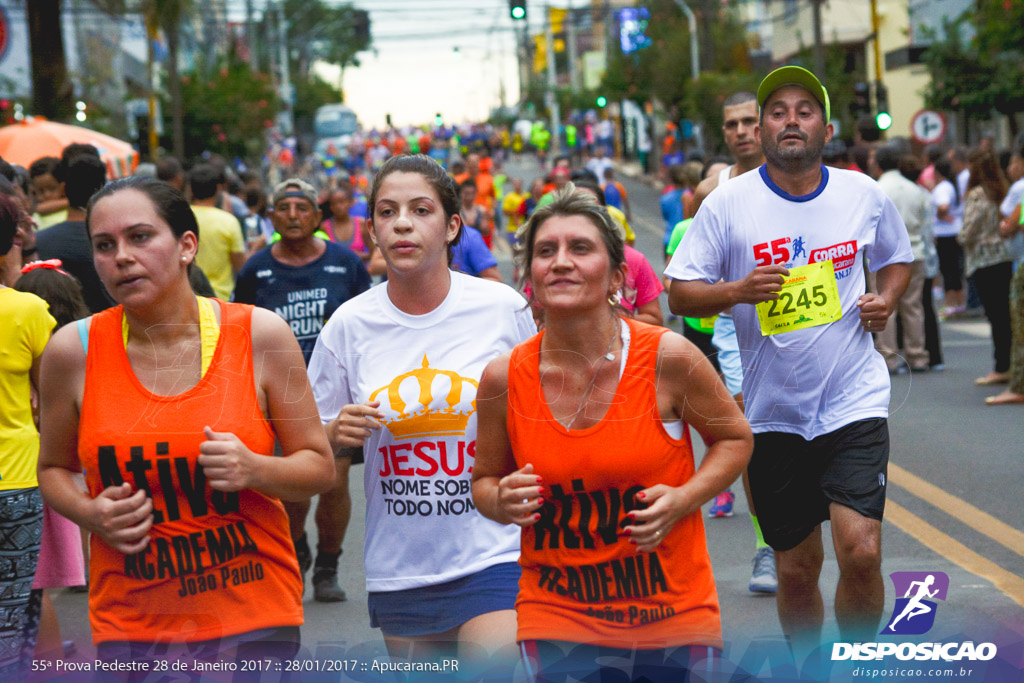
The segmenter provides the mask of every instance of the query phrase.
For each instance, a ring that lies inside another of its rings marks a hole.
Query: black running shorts
[[[765,540],[773,549],[782,551],[794,548],[811,534],[820,523],[829,519],[829,505],[834,502],[854,510],[865,517],[881,520],[884,511],[889,445],[887,420],[879,417],[855,422],[808,441],[796,434],[777,432],[755,433],[753,453],[748,470],[750,488],[758,520]]]

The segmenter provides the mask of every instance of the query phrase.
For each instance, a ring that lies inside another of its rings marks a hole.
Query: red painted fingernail
[[[539,495],[543,495],[544,493],[544,487],[542,486],[540,487],[539,488],[539,492],[538,490]]]
[[[539,475],[536,480],[537,485],[538,484],[542,483],[543,480]]]
[[[627,528],[623,530],[624,535],[629,536],[631,535],[632,531],[630,528]]]
[[[637,494],[637,497],[641,499],[645,499],[646,498],[646,494],[645,492],[641,492]]]
[[[635,521],[635,515],[632,513],[630,513],[627,515],[630,521]]]
[[[544,501],[545,500],[541,497],[539,497],[536,502],[537,502],[538,505],[543,505]]]
[[[539,521],[541,517],[541,515],[539,514],[534,514],[533,517],[535,521]]]
[[[635,545],[637,545],[637,541],[634,539],[629,539],[629,543]]]

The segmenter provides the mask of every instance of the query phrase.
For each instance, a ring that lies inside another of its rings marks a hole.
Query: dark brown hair
[[[57,323],[56,329],[76,320],[90,316],[90,311],[84,301],[81,285],[73,275],[53,269],[40,267],[20,276],[13,288],[19,291],[32,293],[46,301],[49,306],[49,311]]]
[[[382,183],[387,176],[393,173],[415,173],[421,175],[437,193],[444,213],[446,226],[452,217],[459,214],[459,194],[454,180],[435,160],[424,154],[392,156],[385,162],[375,176],[368,198],[368,211],[371,221],[375,213],[375,206]],[[454,246],[461,238],[463,229],[461,226],[458,235],[448,244],[447,251],[448,264],[452,263]]]
[[[12,196],[5,194],[0,194],[0,256],[4,256],[11,250],[21,216],[22,211],[18,204]]]
[[[993,152],[989,150],[975,149],[968,156],[970,176],[967,189],[969,193],[976,186],[982,186],[986,195],[994,203],[1000,203],[1008,191],[1008,183]]]

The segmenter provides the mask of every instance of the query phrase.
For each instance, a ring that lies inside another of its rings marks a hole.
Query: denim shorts
[[[445,632],[455,628],[480,615],[497,611],[514,609],[521,572],[519,563],[509,562],[491,566],[473,574],[445,583],[397,591],[369,592],[368,604],[371,626],[382,630],[385,635],[403,637],[420,636]]]

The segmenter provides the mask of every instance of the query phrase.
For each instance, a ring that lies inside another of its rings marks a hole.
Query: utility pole
[[[569,0],[566,12],[566,33],[568,56],[570,85],[574,93],[579,92],[580,88],[580,81],[578,67],[577,40],[576,30],[574,18],[574,12],[571,0]]]
[[[527,21],[522,21],[514,24],[514,29],[516,40],[519,74],[519,87],[520,93],[518,105],[522,106],[525,103],[529,87],[530,76],[532,72],[532,64],[529,59],[529,51],[527,46],[528,34]]]
[[[685,0],[675,0],[680,9],[687,18],[690,35],[690,46],[691,68],[692,78],[696,80],[699,76],[700,70],[700,64],[698,38],[698,29],[695,15],[690,7],[686,4]]]
[[[814,53],[815,74],[820,79],[825,78],[825,63],[823,47],[822,32],[821,5],[825,0],[810,0],[812,6],[813,16],[814,46]]]
[[[254,72],[259,69],[258,58],[257,43],[254,14],[253,0],[246,0],[246,40],[249,53],[249,60],[250,70]]]
[[[294,134],[293,99],[292,86],[290,80],[287,29],[287,25],[284,14],[284,0],[280,0],[277,6],[280,70],[281,76],[281,89],[280,96],[285,106],[282,118],[285,130],[282,132],[286,135]]]
[[[549,109],[550,117],[550,149],[552,157],[557,156],[560,150],[560,125],[561,121],[559,104],[556,93],[556,72],[553,34],[551,22],[551,6],[546,4],[544,15],[547,69],[547,80],[546,103]]]
[[[155,42],[157,38],[157,29],[155,22],[151,23],[147,20],[147,79],[149,87],[148,108],[148,140],[150,161],[158,161],[157,109],[157,75],[155,63]]]
[[[880,42],[880,20],[877,5],[877,0],[871,0],[870,4],[873,36],[873,46],[875,78],[876,84],[880,84],[882,80],[882,68]]]

